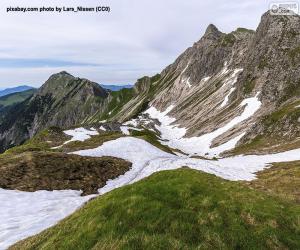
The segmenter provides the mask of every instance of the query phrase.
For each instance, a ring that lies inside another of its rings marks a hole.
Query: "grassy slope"
[[[10,249],[197,249],[288,249],[300,249],[300,209],[299,205],[268,196],[263,193],[245,187],[239,183],[226,181],[212,175],[188,169],[159,172],[137,183],[113,191],[90,202],[81,209],[52,228],[15,245]]]
[[[251,187],[262,191],[272,195],[276,196],[296,202],[300,205],[300,161],[294,161],[296,162],[276,163],[270,168],[266,169],[257,173],[257,179],[247,183]]]
[[[0,106],[4,107],[18,103],[23,101],[29,97],[37,90],[33,89],[30,89],[32,90],[29,90],[21,92],[11,94],[1,97],[0,98]]]

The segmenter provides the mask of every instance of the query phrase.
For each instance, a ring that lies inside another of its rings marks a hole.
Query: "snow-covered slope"
[[[65,190],[66,191],[52,191],[22,192],[20,191],[0,189],[0,249],[3,250],[18,241],[38,233],[47,228],[51,227],[59,221],[72,213],[87,201],[95,195],[93,195],[80,197],[80,191]]]
[[[83,156],[90,156],[94,157],[105,156],[111,156],[121,158],[132,162],[133,166],[130,171],[114,180],[108,181],[106,186],[98,190],[101,194],[109,191],[115,188],[137,181],[158,171],[179,168],[183,166],[187,166],[194,169],[214,174],[225,179],[237,181],[238,180],[253,180],[255,177],[255,172],[259,171],[267,167],[269,163],[300,160],[300,149],[289,151],[283,153],[257,156],[258,155],[239,156],[224,158],[217,160],[209,160],[194,158],[183,155],[175,155],[164,152],[143,140],[131,137],[125,137],[110,141],[97,148],[73,152],[73,154],[77,154]]]
[[[149,115],[149,118],[156,119],[161,123],[155,127],[160,131],[163,142],[172,148],[178,149],[185,153],[190,154],[216,156],[225,151],[234,148],[239,139],[245,134],[243,133],[232,139],[217,147],[211,147],[213,140],[247,119],[248,119],[258,111],[262,103],[258,99],[259,92],[255,97],[248,98],[242,101],[240,105],[244,110],[242,114],[233,118],[233,119],[223,126],[210,133],[208,133],[198,137],[184,138],[187,129],[178,127],[179,126],[174,125],[175,119],[168,116],[168,115],[174,107],[172,106],[169,107],[163,112],[158,111],[154,106],[150,108],[144,113]]]

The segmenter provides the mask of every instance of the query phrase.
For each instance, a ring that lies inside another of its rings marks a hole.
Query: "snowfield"
[[[67,216],[71,214],[79,207],[95,195],[81,197],[81,191],[66,190],[62,191],[48,191],[26,192],[0,189],[0,237],[0,250],[5,249],[18,241],[41,232],[43,230],[52,226]]]
[[[194,169],[199,170],[216,175],[225,179],[234,181],[241,180],[245,180],[249,181],[255,179],[255,172],[262,170],[267,167],[270,163],[279,162],[300,160],[300,149],[293,150],[282,153],[265,155],[251,155],[230,157],[217,160],[218,161],[200,159],[182,155],[175,155],[167,153],[157,148],[145,141],[141,139],[130,137],[123,137],[112,141],[105,142],[102,146],[92,149],[78,151],[72,153],[77,155],[94,157],[107,156],[118,157],[129,161],[133,163],[132,169],[123,175],[113,180],[108,181],[105,187],[99,189],[99,193],[102,194],[127,184],[132,183],[159,171],[179,168],[183,166],[187,166]]]
[[[167,115],[175,106],[170,106],[163,112],[158,111],[155,107],[151,107],[145,111],[145,114],[148,114],[150,118],[159,120],[161,124],[155,126],[161,133],[162,143],[171,147],[181,150],[181,151],[190,155],[198,155],[217,156],[221,153],[227,150],[234,148],[237,142],[242,138],[244,134],[241,134],[226,143],[214,148],[211,148],[211,145],[214,139],[231,129],[238,124],[244,121],[252,116],[260,107],[261,103],[258,99],[259,92],[255,97],[248,98],[242,101],[240,105],[244,110],[242,114],[234,118],[224,126],[210,133],[198,137],[184,138],[184,136],[186,133],[186,128],[180,128],[176,125],[171,125],[177,120]]]

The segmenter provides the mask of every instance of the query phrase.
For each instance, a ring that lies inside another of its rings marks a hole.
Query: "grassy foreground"
[[[232,182],[221,179],[212,175],[188,169],[159,172],[135,184],[120,188],[93,200],[72,215],[53,227],[33,237],[29,238],[14,245],[11,249],[289,249],[300,249],[300,206],[249,188],[237,182]]]

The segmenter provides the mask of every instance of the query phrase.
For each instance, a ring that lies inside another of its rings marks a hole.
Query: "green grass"
[[[11,249],[116,249],[300,249],[300,206],[294,203],[282,200],[251,189],[237,182],[226,181],[212,175],[188,169],[159,172],[135,184],[120,188],[93,200],[72,215],[55,226],[12,247]]]
[[[260,190],[272,195],[276,196],[296,202],[300,205],[300,161],[296,161],[294,162],[274,163],[272,167],[264,170],[257,173],[257,179],[247,183],[249,186],[258,190]]]
[[[31,139],[30,139],[23,144],[9,149],[2,154],[0,154],[0,157],[7,157],[10,155],[19,154],[24,152],[41,151],[54,151],[50,149],[53,147],[58,146],[62,144],[66,141],[71,138],[71,137],[63,133],[63,131],[59,128],[55,127],[51,127],[48,129],[44,130],[36,135]]]
[[[247,79],[243,86],[243,90],[244,94],[249,95],[247,94],[251,94],[251,93],[255,87],[255,79],[252,78],[252,80],[249,75],[248,75]]]
[[[58,150],[66,153],[81,150],[83,150],[95,148],[100,146],[105,142],[118,139],[119,138],[125,136],[120,132],[106,131],[108,132],[102,132],[98,135],[91,136],[91,138],[84,141],[75,141],[65,144],[60,148]]]
[[[236,29],[236,32],[245,33],[252,33],[252,34],[256,32],[253,30],[248,29],[239,27],[239,28]]]
[[[230,33],[228,34],[226,34],[223,38],[221,42],[221,45],[224,46],[231,46],[235,43],[236,39],[234,35],[235,34]]]
[[[173,150],[167,146],[160,143],[159,141],[159,137],[153,131],[145,130],[140,131],[132,130],[130,132],[131,136],[142,139],[148,142],[154,146],[168,153],[174,154],[173,153],[174,150]]]

